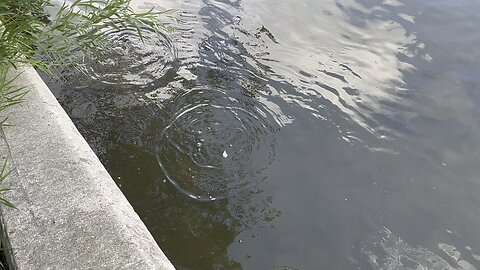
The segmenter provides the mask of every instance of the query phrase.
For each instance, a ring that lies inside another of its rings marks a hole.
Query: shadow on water
[[[159,5],[177,10],[174,32],[158,35],[148,30],[145,44],[139,43],[128,30],[110,33],[114,46],[89,59],[87,75],[66,75],[67,82],[50,81],[49,85],[70,116],[107,168],[169,258],[180,269],[477,269],[480,264],[480,238],[478,165],[479,145],[479,74],[480,50],[474,45],[480,41],[479,1],[342,0],[260,1],[138,1],[133,2],[135,9]]]

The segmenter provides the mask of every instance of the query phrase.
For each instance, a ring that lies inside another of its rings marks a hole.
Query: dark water
[[[164,251],[178,269],[480,269],[480,1],[346,0],[260,0],[201,0],[189,1],[159,0],[155,2],[136,1],[135,8],[158,6],[174,9],[175,30],[158,36],[150,31],[144,45],[128,30],[110,34],[115,45],[89,62],[89,77],[75,76],[68,83],[50,82],[62,104],[97,153]]]

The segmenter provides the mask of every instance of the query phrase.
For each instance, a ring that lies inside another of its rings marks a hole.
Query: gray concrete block
[[[0,147],[1,154],[8,157],[12,172],[3,186],[14,189],[5,196],[19,208],[11,209],[2,206],[3,221],[17,269],[170,269],[174,268],[158,246],[145,226],[57,101],[33,68],[22,68],[17,82],[29,90],[24,103],[12,107],[3,112],[13,126],[3,128],[3,142]]]

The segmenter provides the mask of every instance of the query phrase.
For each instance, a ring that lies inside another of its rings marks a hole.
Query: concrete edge
[[[18,86],[25,87],[28,91],[24,102],[7,109],[3,113],[14,126],[3,128],[3,140],[0,140],[0,152],[3,157],[8,157],[11,173],[2,187],[14,189],[4,196],[19,208],[13,209],[2,206],[3,224],[11,248],[8,252],[14,262],[13,269],[175,269],[157,244],[152,236],[106,170],[43,81],[32,67],[25,67],[15,71]]]

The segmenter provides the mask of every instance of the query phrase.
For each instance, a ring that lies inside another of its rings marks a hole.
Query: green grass
[[[142,32],[143,27],[158,30],[167,29],[169,25],[162,23],[161,19],[166,16],[168,11],[159,12],[152,9],[144,12],[135,12],[129,5],[131,0],[77,0],[55,7],[50,0],[0,0],[0,129],[7,125],[7,118],[2,118],[2,111],[23,101],[26,89],[16,86],[15,81],[17,77],[9,78],[8,73],[20,65],[30,65],[50,74],[58,68],[74,68],[83,72],[82,58],[101,50],[103,46],[107,46],[109,41],[104,38],[104,33],[110,29],[136,29],[138,35],[143,41]],[[0,167],[0,205],[15,208],[14,204],[4,198],[3,194],[11,190],[3,188],[3,183],[10,173],[7,169],[7,159]],[[0,258],[0,269],[7,269],[6,262]],[[4,243],[0,240],[0,252]]]
[[[158,12],[153,9],[143,12],[135,12],[129,5],[131,0],[77,0],[66,3],[60,6],[54,6],[50,0],[0,0],[0,125],[4,126],[8,123],[1,116],[2,111],[6,108],[22,102],[26,89],[15,87],[16,77],[9,79],[7,73],[21,65],[30,65],[45,72],[52,74],[56,69],[68,67],[83,71],[82,58],[101,50],[103,46],[107,46],[109,42],[104,36],[107,30],[114,29],[134,28],[142,41],[142,29],[146,27],[157,30],[167,29],[168,25],[162,22],[169,11]],[[8,206],[14,206],[4,199],[1,195],[8,190],[0,189],[0,204]],[[0,185],[8,174],[5,163],[0,173]]]
[[[77,0],[69,4],[64,3],[61,7],[53,7],[49,0],[0,0],[0,20],[3,25],[3,30],[0,36],[0,66],[15,66],[20,63],[26,63],[47,72],[59,66],[63,67],[71,65],[79,69],[80,57],[97,51],[109,42],[102,37],[106,29],[135,28],[138,34],[142,39],[142,28],[147,27],[155,29],[164,29],[169,27],[158,18],[163,18],[166,12],[158,12],[153,9],[145,12],[134,12],[129,5],[130,0]],[[47,10],[55,10],[51,15]]]

